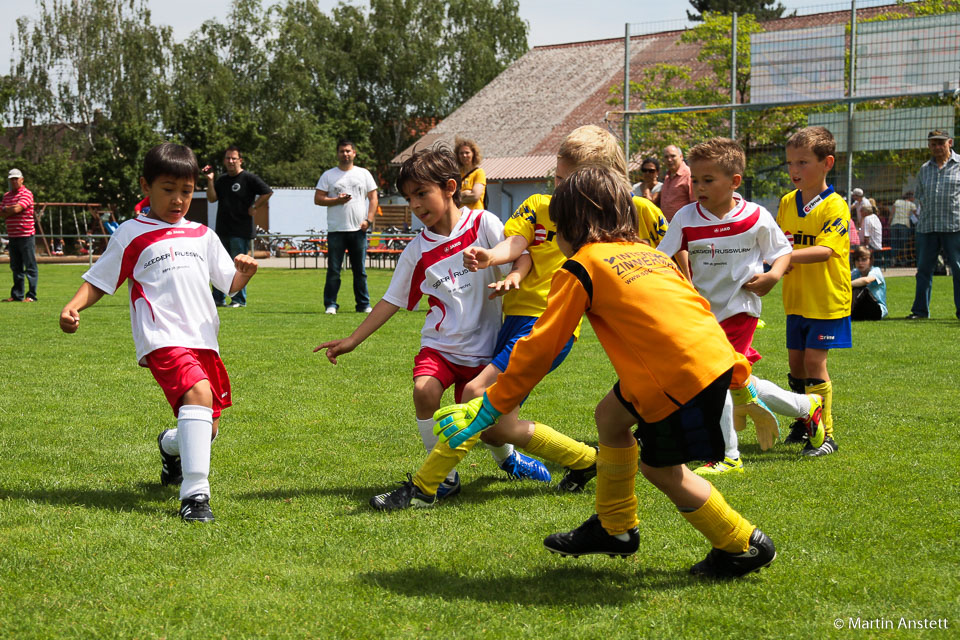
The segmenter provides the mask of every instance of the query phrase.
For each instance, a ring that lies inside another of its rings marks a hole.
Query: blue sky
[[[686,23],[686,12],[690,3],[680,0],[553,0],[520,0],[520,14],[530,25],[528,42],[532,46],[608,38],[623,37],[625,23],[641,25],[645,32],[682,28]],[[199,3],[195,0],[148,0],[153,23],[170,25],[178,42],[184,40],[207,19],[226,16],[231,0],[209,0]],[[15,18],[21,15],[35,16],[36,12],[35,0],[0,0],[0,13],[4,18],[0,23],[0,70],[7,72],[12,51],[11,37],[16,31]],[[788,8],[824,6],[824,10],[835,10],[849,7],[849,2],[833,2],[826,4],[821,0],[781,0]],[[338,4],[338,0],[319,0],[319,5],[326,11]],[[584,5],[589,6],[589,15],[584,14]],[[268,0],[263,0],[263,6],[274,4]]]

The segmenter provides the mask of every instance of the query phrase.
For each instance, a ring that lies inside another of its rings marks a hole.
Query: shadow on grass
[[[171,508],[157,503],[166,501],[173,494],[169,488],[156,484],[141,482],[134,488],[100,489],[83,487],[67,488],[19,490],[0,487],[0,500],[10,499],[35,502],[61,506],[72,505],[95,509],[104,509],[120,512],[138,512],[170,514]]]
[[[433,596],[444,601],[456,600],[541,606],[559,605],[616,607],[637,601],[637,590],[659,591],[695,587],[700,584],[684,570],[668,570],[642,567],[626,578],[620,570],[604,570],[582,565],[544,568],[521,575],[469,575],[431,567],[409,568],[390,571],[374,571],[360,575],[360,580],[375,588],[386,589],[398,594],[413,597]]]
[[[461,493],[450,500],[458,503],[479,504],[495,499],[522,499],[541,494],[552,489],[538,483],[518,481],[505,478],[482,477],[470,482],[463,482]],[[234,497],[241,500],[282,500],[292,498],[315,496],[328,496],[361,500],[365,505],[372,496],[396,490],[402,482],[398,480],[393,483],[387,483],[366,487],[353,486],[315,487],[305,487],[277,488],[239,494]],[[490,485],[497,486],[497,491],[484,491]]]

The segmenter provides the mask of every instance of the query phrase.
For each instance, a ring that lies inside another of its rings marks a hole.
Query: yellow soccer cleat
[[[721,461],[716,461],[708,462],[702,466],[692,471],[699,476],[709,476],[726,474],[731,473],[744,473],[744,465],[741,458],[733,459],[726,457]]]
[[[734,428],[738,431],[742,431],[746,424],[746,417],[750,417],[756,428],[758,442],[762,450],[769,450],[779,439],[779,423],[776,416],[758,396],[754,385],[751,381],[747,386],[739,389],[731,389],[730,391],[734,404],[733,416]]]
[[[810,404],[810,410],[806,419],[801,419],[808,436],[808,441],[814,449],[818,448],[824,443],[825,435],[825,427],[822,419],[823,403],[822,395],[814,394],[807,394]]]

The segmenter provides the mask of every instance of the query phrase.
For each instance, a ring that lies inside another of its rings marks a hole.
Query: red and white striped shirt
[[[454,364],[469,366],[485,366],[493,356],[502,316],[501,298],[489,299],[487,285],[499,279],[496,269],[492,268],[471,272],[463,266],[463,250],[472,245],[490,249],[504,239],[503,224],[494,214],[483,210],[472,210],[463,207],[459,221],[449,236],[439,236],[426,229],[414,238],[403,251],[383,300],[402,308],[414,310],[424,295],[428,297],[429,309],[421,335],[421,345],[441,352]]]
[[[111,296],[124,281],[128,282],[131,324],[138,362],[151,352],[163,346],[218,350],[219,319],[209,287],[211,282],[222,291],[229,291],[236,271],[233,263],[216,234],[204,225],[184,220],[175,225],[143,216],[122,223],[111,237],[103,256],[82,276],[87,282]]]
[[[7,235],[12,238],[17,237],[27,237],[35,235],[34,202],[33,192],[22,186],[16,191],[10,191],[5,193],[2,200],[2,207],[6,208],[10,206],[19,205],[23,207],[23,212],[6,217]]]
[[[719,218],[696,201],[678,210],[658,248],[671,257],[681,250],[688,251],[692,281],[700,294],[709,301],[711,310],[720,322],[740,312],[759,318],[762,306],[760,297],[742,287],[756,275],[763,273],[764,260],[771,264],[779,257],[791,253],[792,247],[771,214],[762,206],[746,201],[738,194],[734,194],[736,204],[733,210]]]

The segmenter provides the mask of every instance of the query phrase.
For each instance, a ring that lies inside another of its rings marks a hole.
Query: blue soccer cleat
[[[515,450],[509,457],[499,464],[500,468],[513,478],[518,479],[530,479],[546,483],[551,482],[551,475],[549,471],[540,461],[522,454]]]
[[[451,481],[446,479],[438,486],[436,494],[437,500],[443,500],[454,496],[460,493],[461,489],[461,484],[459,475],[457,471],[454,471],[454,479]]]

